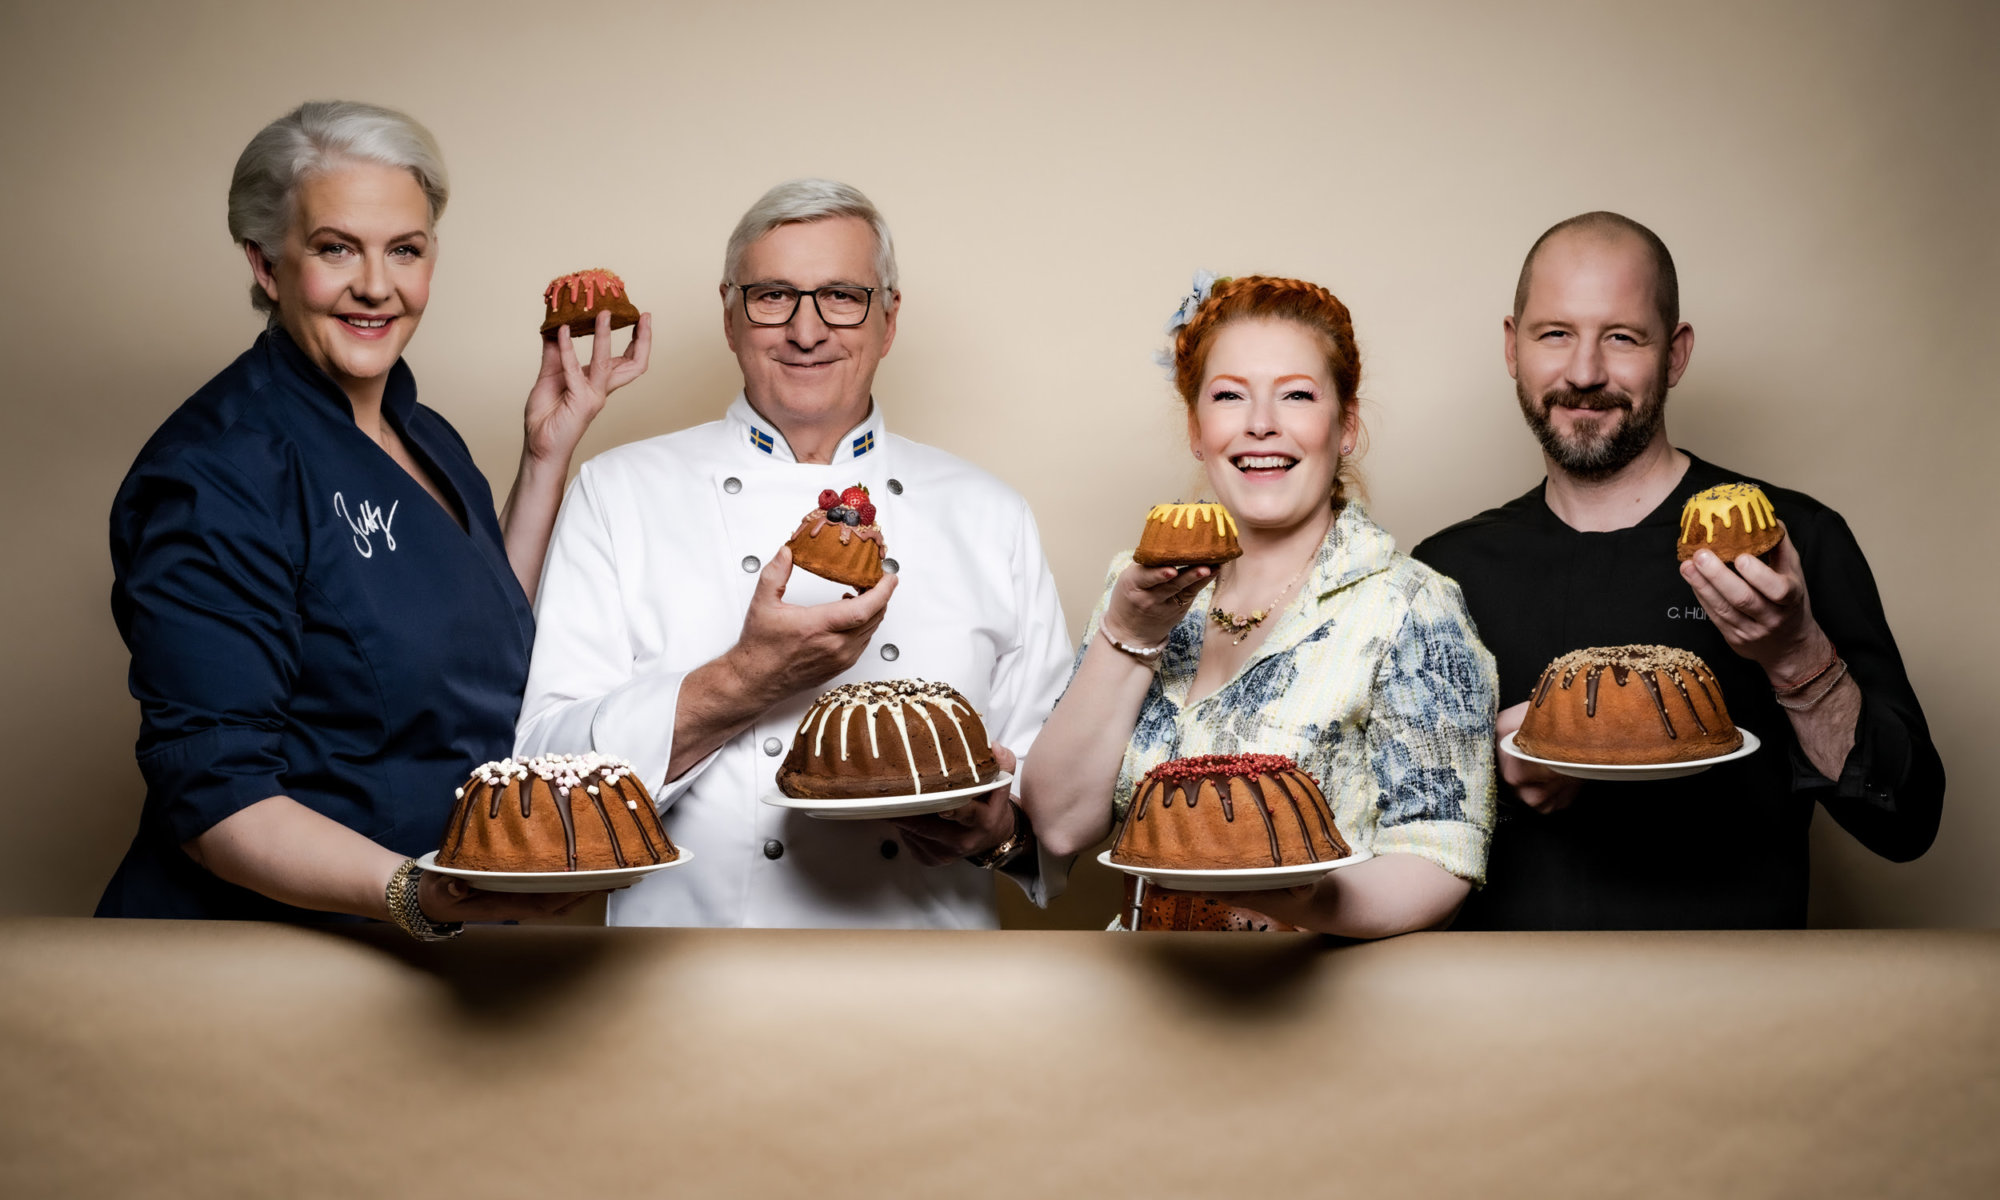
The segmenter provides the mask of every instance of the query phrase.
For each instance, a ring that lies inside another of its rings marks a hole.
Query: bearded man
[[[1500,752],[1503,786],[1486,887],[1467,900],[1456,927],[1486,929],[1803,927],[1807,912],[1809,824],[1819,806],[1870,849],[1896,862],[1917,858],[1931,845],[1939,822],[1945,775],[1859,546],[1841,516],[1812,498],[1712,464],[1672,446],[1665,430],[1666,397],[1688,368],[1695,332],[1679,315],[1677,274],[1665,244],[1647,227],[1613,212],[1590,212],[1559,223],[1538,238],[1523,264],[1503,346],[1523,415],[1540,442],[1547,478],[1528,494],[1435,534],[1413,554],[1458,581],[1500,672],[1499,738],[1519,728],[1532,687],[1548,662],[1572,649],[1642,643],[1676,646],[1701,655],[1717,674],[1732,718],[1764,740],[1758,753],[1676,781],[1583,782]],[[1677,568],[1673,550],[1684,502],[1709,487],[1741,480],[1764,488],[1787,532],[1773,552],[1725,563],[1707,549]]]

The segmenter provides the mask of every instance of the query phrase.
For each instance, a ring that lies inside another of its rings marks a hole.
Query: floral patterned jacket
[[[1320,783],[1345,838],[1357,849],[1418,855],[1475,884],[1483,883],[1496,796],[1493,738],[1497,690],[1494,659],[1479,641],[1456,583],[1395,549],[1394,539],[1372,521],[1359,501],[1349,501],[1331,527],[1299,596],[1278,615],[1263,644],[1234,677],[1199,703],[1187,704],[1201,652],[1213,584],[1170,635],[1125,754],[1111,802],[1121,820],[1143,775],[1164,760],[1204,754],[1270,753],[1288,755]],[[1126,551],[1116,557],[1082,643],[1095,636],[1113,583],[1132,558]]]

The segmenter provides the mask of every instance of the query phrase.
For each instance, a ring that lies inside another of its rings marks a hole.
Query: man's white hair
[[[854,217],[869,223],[877,242],[875,261],[877,283],[889,294],[881,298],[885,312],[898,288],[898,275],[892,238],[885,219],[869,199],[853,186],[828,179],[806,178],[784,182],[771,188],[742,216],[731,235],[726,248],[723,283],[726,287],[754,281],[737,278],[746,252],[753,243],[780,226],[841,217]]]
[[[426,128],[406,114],[383,107],[351,101],[309,101],[266,126],[253,137],[237,161],[228,194],[228,228],[237,244],[257,244],[268,262],[276,263],[292,220],[297,189],[306,177],[354,162],[370,162],[411,171],[426,198],[433,229],[449,198],[448,178],[437,142]],[[276,306],[255,282],[250,288],[253,307],[271,313]]]

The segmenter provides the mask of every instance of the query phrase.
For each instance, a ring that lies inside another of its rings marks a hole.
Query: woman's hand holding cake
[[[652,326],[649,314],[636,313],[624,296],[623,284],[608,272],[592,271],[559,278],[544,292],[549,315],[544,324],[540,369],[525,404],[523,453],[516,482],[502,511],[502,525],[509,530],[509,559],[531,595],[535,592],[570,462],[585,432],[613,393],[645,373],[649,364]],[[586,304],[593,340],[589,364],[579,364],[572,340],[573,321],[552,325],[567,297],[579,296],[578,287],[586,283],[594,289]],[[638,326],[624,353],[613,354],[611,332],[630,323]],[[617,286],[615,295],[609,294],[603,279]]]

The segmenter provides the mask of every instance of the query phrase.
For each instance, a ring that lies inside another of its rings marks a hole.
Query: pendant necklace
[[[1208,615],[1210,620],[1221,628],[1225,633],[1233,635],[1232,645],[1240,645],[1270,614],[1291,589],[1317,560],[1318,554],[1316,550],[1294,575],[1281,586],[1270,605],[1246,615],[1241,615],[1229,612],[1218,603],[1211,607]],[[1217,592],[1218,600],[1220,589],[1218,585]]]

